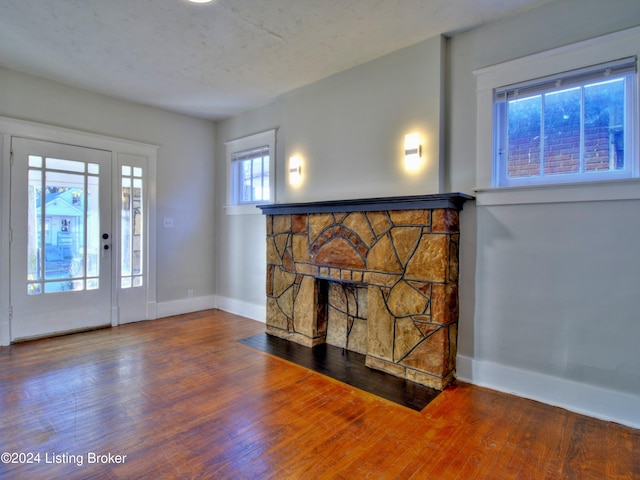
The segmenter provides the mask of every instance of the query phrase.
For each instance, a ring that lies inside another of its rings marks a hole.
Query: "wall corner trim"
[[[266,323],[266,301],[261,304],[255,304],[236,299],[226,297],[218,296],[217,308],[226,312],[242,316],[262,323]]]
[[[205,296],[188,299],[183,299],[165,302],[158,302],[157,305],[156,318],[161,318],[188,313],[205,310],[217,308],[217,298],[214,294],[213,295]]]

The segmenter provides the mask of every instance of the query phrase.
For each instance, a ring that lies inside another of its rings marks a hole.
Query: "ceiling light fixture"
[[[211,3],[213,0],[187,0],[190,1],[192,3],[203,4],[207,3]]]

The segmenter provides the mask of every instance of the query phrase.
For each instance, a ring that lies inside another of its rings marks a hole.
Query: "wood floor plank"
[[[167,478],[230,479],[337,479],[510,478],[525,479],[590,478],[640,479],[640,431],[457,381],[419,413],[243,345],[238,340],[264,332],[264,324],[215,310],[211,310],[0,348],[0,452],[41,453],[41,463],[0,463],[0,479],[66,478],[71,479],[163,479]],[[88,463],[90,453],[127,456],[123,463]],[[82,458],[82,465],[69,461],[45,462],[45,458]]]
[[[563,426],[551,416],[548,422],[540,422],[541,414],[540,408],[541,404],[530,402],[529,407],[524,411],[520,422],[509,429],[509,435],[500,453],[500,463],[499,468],[505,479],[509,478],[518,479],[534,479],[553,478],[559,478],[560,470],[559,466],[553,466],[552,455],[559,446],[558,442],[562,434],[561,430],[556,435],[555,428]]]

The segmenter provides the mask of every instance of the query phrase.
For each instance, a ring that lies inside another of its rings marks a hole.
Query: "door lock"
[[[109,234],[107,233],[103,233],[102,236],[103,241],[102,242],[102,249],[101,254],[102,258],[108,257],[107,256],[108,252],[110,249],[110,243],[107,242],[109,238]]]

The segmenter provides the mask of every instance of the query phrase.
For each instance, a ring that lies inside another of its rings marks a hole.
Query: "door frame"
[[[158,146],[129,140],[0,116],[0,196],[1,200],[0,215],[0,289],[0,346],[10,344],[10,252],[9,240],[11,235],[10,226],[11,160],[11,137],[15,136],[110,151],[112,164],[112,238],[120,239],[119,208],[119,157],[127,154],[147,157],[146,186],[147,215],[146,238],[147,258],[146,262],[147,280],[145,284],[146,317],[138,320],[157,319],[156,280],[156,187]],[[114,262],[112,274],[111,305],[111,326],[121,325],[119,300],[120,282],[118,262]],[[120,242],[113,242],[113,253],[120,259]]]

